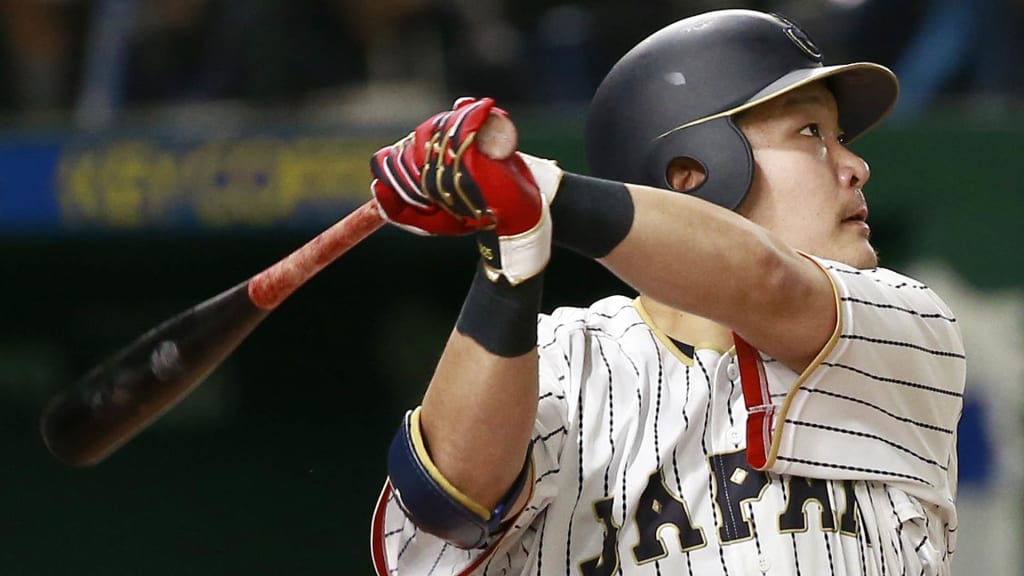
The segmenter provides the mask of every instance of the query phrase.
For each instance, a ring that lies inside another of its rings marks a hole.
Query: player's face
[[[862,189],[871,175],[867,163],[844,145],[835,98],[821,82],[805,86],[755,107],[740,118],[739,125],[750,141],[755,162],[754,180],[749,194],[737,211],[751,220],[773,231],[792,247],[814,255],[839,261],[861,268],[877,266],[877,256],[869,241],[870,229],[867,224],[867,208]]]

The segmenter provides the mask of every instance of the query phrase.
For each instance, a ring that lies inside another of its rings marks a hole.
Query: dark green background
[[[368,521],[384,476],[384,450],[403,411],[417,401],[457,311],[473,269],[474,249],[467,239],[417,239],[389,229],[377,234],[338,261],[272,314],[218,371],[167,416],[96,468],[72,470],[50,458],[37,432],[37,418],[47,397],[74,381],[91,366],[156,323],[236,283],[291,251],[315,233],[268,230],[231,234],[78,234],[60,238],[8,237],[0,240],[3,289],[0,371],[0,560],[3,575],[370,574]],[[920,258],[945,261],[981,291],[1024,287],[1020,248],[1024,233],[1024,200],[1017,167],[1024,127],[1018,122],[975,126],[947,117],[884,129],[854,147],[870,161],[874,174],[867,188],[876,238],[886,264],[894,268]],[[545,307],[581,303],[624,287],[595,264],[557,251],[547,279]],[[560,158],[568,169],[583,169],[577,131],[523,126],[523,147],[540,155]]]

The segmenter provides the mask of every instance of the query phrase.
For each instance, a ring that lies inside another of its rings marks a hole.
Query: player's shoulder
[[[907,288],[921,290],[929,290],[928,286],[922,282],[904,274],[884,267],[866,268],[857,268],[841,262],[810,255],[808,257],[813,260],[832,277],[838,279],[860,279],[860,281],[869,281],[897,288]]]
[[[832,278],[841,298],[848,300],[872,300],[880,303],[885,301],[904,303],[915,308],[934,309],[941,311],[944,316],[951,316],[952,312],[944,300],[930,287],[925,282],[892,269],[881,267],[862,269],[839,262],[811,256]]]

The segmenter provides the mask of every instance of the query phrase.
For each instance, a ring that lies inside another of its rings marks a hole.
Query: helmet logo
[[[814,61],[819,62],[823,61],[823,55],[821,51],[808,34],[792,21],[778,14],[773,14],[771,14],[785,24],[784,32],[791,41],[803,52]]]
[[[686,80],[685,76],[682,72],[676,71],[665,73],[664,77],[666,81],[670,84],[674,86],[680,86],[686,84]]]

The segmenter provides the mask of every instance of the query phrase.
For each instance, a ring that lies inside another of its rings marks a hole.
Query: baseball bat
[[[40,419],[40,430],[46,446],[57,459],[72,466],[90,466],[99,463],[181,401],[230,355],[251,332],[280,304],[317,273],[383,225],[384,221],[374,201],[370,200],[281,260],[243,282],[172,317],[153,328],[91,370],[70,388],[55,395],[43,409]],[[507,158],[517,147],[517,133],[511,121],[504,116],[492,115],[477,134],[476,147],[494,159]]]
[[[156,326],[91,370],[71,388],[56,395],[44,408],[39,422],[46,447],[60,461],[77,467],[97,464],[152,423],[186,396],[232,353],[239,345],[276,307],[313,276],[384,224],[372,199],[281,260],[241,283],[178,314]]]

